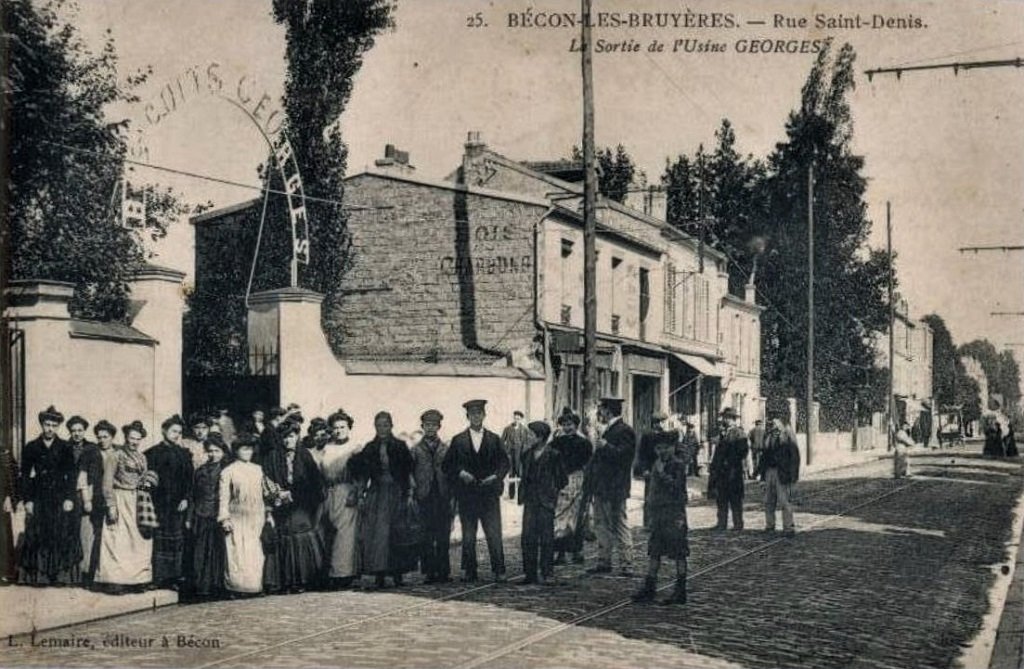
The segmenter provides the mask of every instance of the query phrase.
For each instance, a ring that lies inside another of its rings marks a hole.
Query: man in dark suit
[[[727,526],[728,515],[731,509],[734,530],[742,530],[744,526],[743,515],[743,501],[745,489],[744,468],[749,449],[747,435],[738,424],[738,413],[731,407],[727,407],[720,414],[725,427],[720,437],[709,468],[709,490],[713,490],[717,504],[717,513],[718,521],[714,531],[724,531]]]
[[[462,533],[462,566],[464,583],[477,580],[476,538],[478,525],[482,525],[488,548],[492,571],[497,582],[505,581],[505,565],[502,544],[500,497],[510,465],[509,459],[498,435],[484,428],[486,400],[470,400],[462,405],[466,409],[469,428],[453,437],[442,466],[449,481],[457,503]]]
[[[631,469],[635,455],[637,438],[634,430],[622,420],[622,399],[606,397],[599,401],[598,418],[607,425],[602,436],[598,439],[588,472],[586,486],[593,499],[595,528],[599,545],[598,563],[588,573],[608,573],[612,571],[612,557],[613,547],[619,547],[621,573],[628,576],[632,567],[632,542],[626,515],[626,502],[630,495],[631,479]]]

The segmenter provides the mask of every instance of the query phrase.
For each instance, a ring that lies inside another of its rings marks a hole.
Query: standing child
[[[534,421],[528,426],[535,441],[521,454],[521,483],[519,491],[519,503],[524,505],[521,543],[525,576],[524,583],[550,584],[553,574],[554,528],[554,513],[560,490],[567,485],[568,479],[560,452],[549,445],[550,427],[542,421]],[[538,580],[538,552],[540,564],[540,575]]]
[[[649,481],[650,489],[644,506],[650,523],[650,538],[648,544],[649,566],[643,586],[632,597],[633,601],[644,602],[653,600],[656,592],[657,577],[662,556],[676,561],[676,582],[673,594],[659,603],[664,604],[681,604],[686,602],[686,588],[687,558],[689,554],[686,509],[687,498],[686,479],[686,463],[677,456],[675,439],[666,436],[655,445],[657,457],[650,471]]]

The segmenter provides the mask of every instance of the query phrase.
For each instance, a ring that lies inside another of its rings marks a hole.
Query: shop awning
[[[722,375],[718,368],[717,364],[704,358],[699,356],[679,353],[671,353],[677,359],[697,371],[697,373],[707,377],[721,377]]]

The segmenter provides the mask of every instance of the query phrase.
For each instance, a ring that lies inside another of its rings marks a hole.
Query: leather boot
[[[654,601],[656,594],[656,579],[649,576],[644,579],[642,587],[631,596],[632,601],[637,602],[645,602]]]
[[[685,578],[677,578],[675,584],[672,594],[658,602],[659,605],[670,605],[685,604],[687,600],[686,583]]]

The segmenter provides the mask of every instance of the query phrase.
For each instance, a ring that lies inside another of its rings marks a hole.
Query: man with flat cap
[[[590,569],[588,573],[608,573],[612,571],[612,558],[613,548],[617,548],[620,555],[620,569],[623,574],[630,574],[632,567],[632,541],[626,518],[626,502],[630,494],[631,480],[631,468],[636,450],[636,432],[622,420],[622,398],[606,397],[599,400],[598,417],[606,426],[602,435],[598,438],[590,466],[586,487],[593,500],[595,532],[598,540],[598,561],[596,566]]]
[[[717,504],[717,524],[713,530],[722,531],[726,529],[730,508],[732,513],[734,531],[742,530],[744,526],[743,515],[743,504],[745,480],[745,464],[749,448],[747,436],[738,424],[738,415],[733,408],[728,407],[721,412],[723,428],[709,468],[709,491],[713,491]]]
[[[449,447],[438,435],[443,418],[441,412],[431,409],[421,414],[422,439],[411,448],[414,464],[415,498],[419,508],[423,529],[423,544],[421,548],[421,569],[425,576],[425,583],[441,583],[450,581],[449,549],[453,517],[451,496],[443,468],[443,463]]]
[[[24,541],[20,557],[21,569],[19,580],[23,583],[39,585],[59,585],[79,582],[82,551],[80,540],[80,517],[75,511],[75,498],[77,481],[77,467],[71,445],[57,435],[57,429],[64,421],[64,416],[51,405],[37,416],[42,430],[39,437],[25,444],[22,454],[19,489],[22,495],[26,515]]]
[[[477,578],[476,538],[478,525],[482,525],[490,556],[491,567],[496,581],[502,582],[506,579],[502,540],[500,498],[510,466],[509,459],[498,435],[484,428],[486,400],[478,399],[463,403],[469,423],[468,429],[454,436],[442,465],[457,502],[462,532],[462,568],[464,582],[474,582]]]

